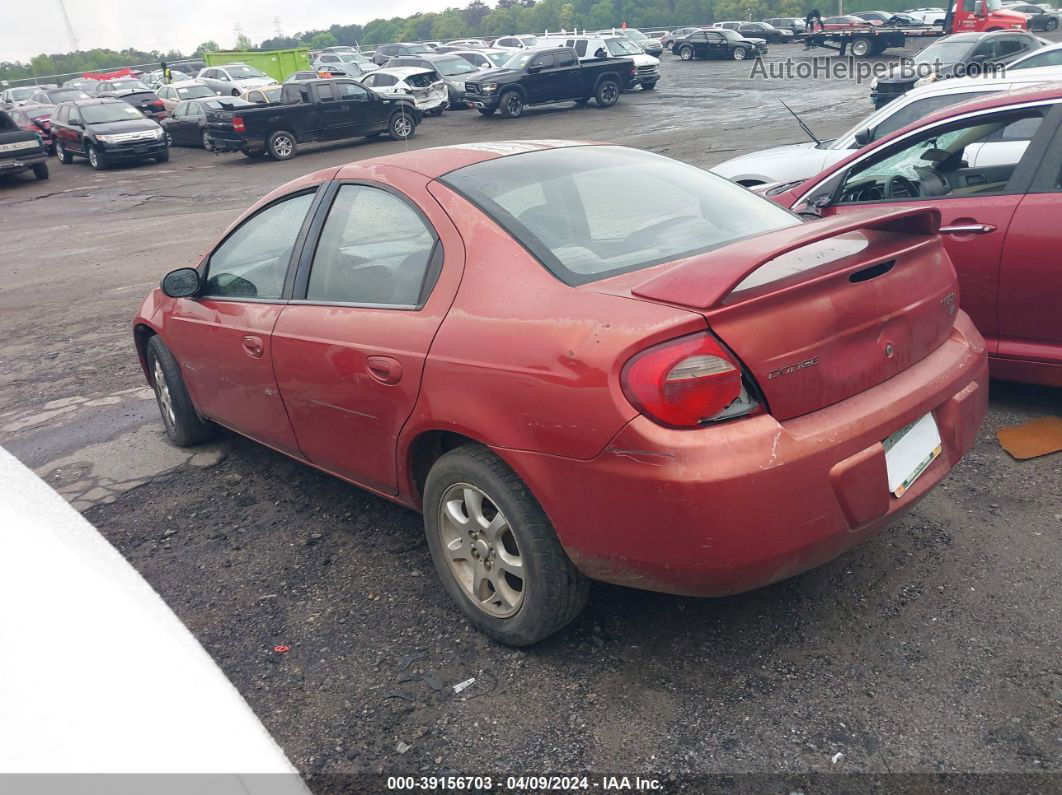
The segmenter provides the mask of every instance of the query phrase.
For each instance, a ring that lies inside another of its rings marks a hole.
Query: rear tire
[[[147,343],[146,356],[151,381],[168,438],[177,447],[187,447],[205,442],[216,434],[216,426],[200,417],[196,411],[185,387],[178,363],[166,345],[155,335]]]
[[[468,444],[445,454],[435,462],[428,474],[424,494],[424,524],[429,548],[442,585],[474,626],[497,641],[514,647],[537,643],[571,622],[585,606],[590,583],[568,558],[542,508],[521,479],[486,447]]]
[[[297,149],[297,143],[294,135],[286,130],[277,131],[270,135],[267,141],[266,151],[273,160],[280,161],[288,160],[295,156]]]
[[[679,48],[678,54],[680,59],[685,61],[689,61],[693,60],[694,55],[693,48],[687,45]]]
[[[1058,20],[1054,18],[1047,20],[1046,27],[1046,31],[1053,31],[1058,28],[1059,24]]]
[[[874,43],[871,39],[865,37],[861,37],[854,40],[850,46],[850,52],[855,57],[866,57],[873,53]]]
[[[517,118],[523,114],[525,105],[523,98],[519,92],[515,90],[510,90],[505,92],[501,95],[500,102],[501,113],[504,118]]]
[[[388,132],[393,141],[403,141],[410,138],[415,134],[416,128],[416,123],[414,119],[409,113],[397,112],[391,115],[388,126]]]
[[[614,80],[606,78],[599,83],[595,92],[595,101],[598,107],[603,108],[611,107],[617,102],[620,94],[620,88],[617,82]]]
[[[43,162],[32,165],[32,171],[36,180],[41,181],[49,179],[49,171],[47,162]]]

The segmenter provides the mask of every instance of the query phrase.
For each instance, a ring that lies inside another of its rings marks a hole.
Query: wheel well
[[[134,342],[138,357],[141,363],[143,370],[150,380],[149,370],[147,365],[146,350],[150,338],[156,335],[156,331],[150,327],[144,324],[137,324],[134,328]]]
[[[418,500],[422,497],[428,473],[435,462],[444,454],[459,447],[470,444],[480,444],[476,440],[455,432],[437,430],[425,432],[416,438],[410,448],[409,463],[411,479],[415,487]]]

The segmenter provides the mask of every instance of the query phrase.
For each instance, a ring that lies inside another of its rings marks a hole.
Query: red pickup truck
[[[1024,30],[1028,28],[1029,15],[1008,9],[1002,8],[1002,0],[954,0],[950,6],[944,20],[944,31],[948,33],[971,32],[984,32],[1009,29],[1017,29]]]

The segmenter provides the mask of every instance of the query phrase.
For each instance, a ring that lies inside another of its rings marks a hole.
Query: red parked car
[[[54,107],[43,105],[25,105],[9,109],[8,113],[16,123],[23,129],[38,133],[49,155],[55,154],[55,143],[52,135],[51,124],[51,114]]]
[[[586,600],[588,578],[674,593],[718,596],[763,586],[825,562],[887,525],[931,489],[973,444],[987,407],[987,366],[982,338],[956,304],[956,277],[937,234],[938,214],[927,207],[809,222],[722,178],[664,157],[623,147],[522,141],[419,150],[319,171],[275,190],[239,219],[194,269],[173,270],[145,300],[135,320],[135,345],[173,443],[193,445],[222,425],[424,514],[427,540],[443,585],[477,627],[507,644],[533,643],[570,622]]]
[[[986,338],[993,377],[1062,387],[1062,274],[1057,224],[1062,217],[1062,83],[997,94],[948,107],[853,152],[851,156],[803,183],[767,190],[775,201],[801,211],[811,210],[828,217],[861,213],[872,207],[884,212],[901,206],[931,208],[941,213],[944,244],[959,276],[960,304]]]

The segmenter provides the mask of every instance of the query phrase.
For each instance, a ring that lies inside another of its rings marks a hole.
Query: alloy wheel
[[[412,123],[406,116],[402,115],[395,120],[394,129],[396,135],[401,138],[405,138],[409,137],[412,131]]]
[[[88,152],[88,158],[90,165],[94,168],[98,168],[99,163],[98,159],[98,155],[96,151],[95,147],[89,147]]]
[[[449,568],[465,595],[483,612],[495,618],[508,618],[517,613],[523,604],[525,588],[524,562],[514,533],[506,517],[485,492],[469,483],[455,483],[444,492],[439,509],[439,524],[440,544]]]
[[[279,136],[274,139],[273,146],[274,151],[279,158],[287,158],[292,154],[293,148],[293,142],[288,136]]]
[[[171,427],[175,425],[176,419],[170,390],[160,361],[156,359],[153,370],[153,378],[156,390],[157,398],[165,420]]]
[[[510,94],[507,100],[507,110],[510,115],[515,116],[520,114],[522,110],[522,101],[518,95],[515,92]]]

